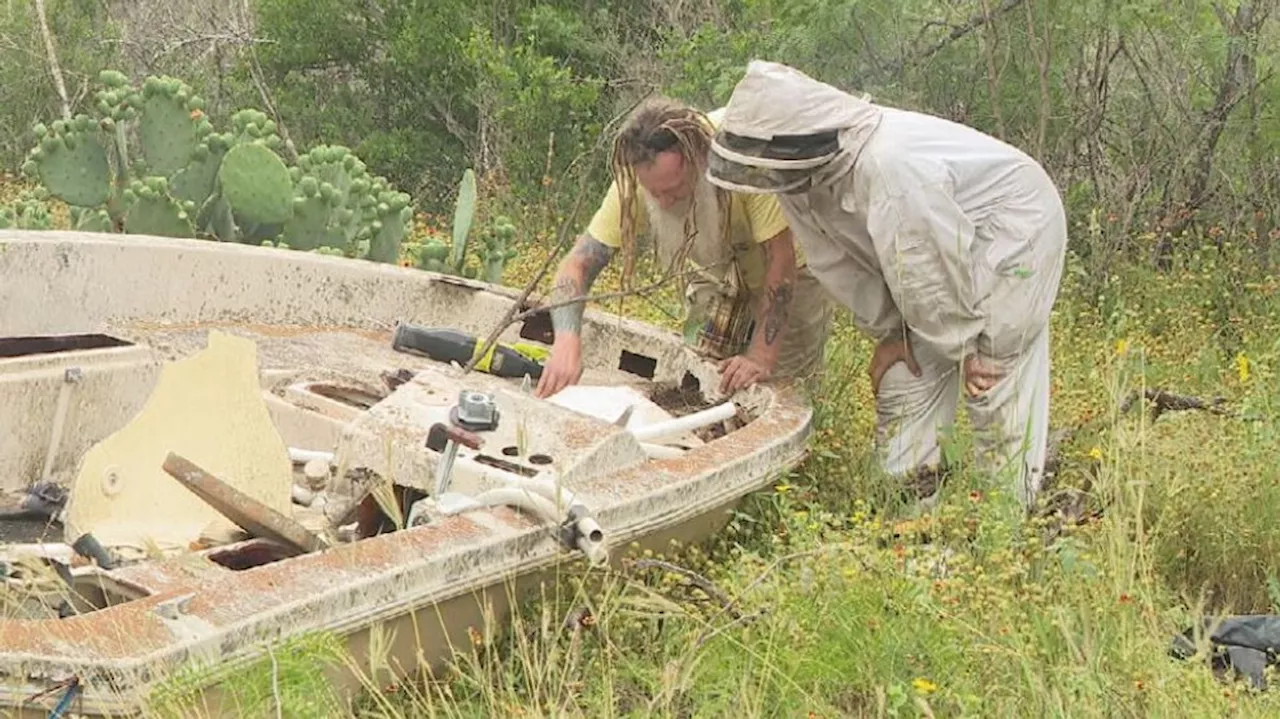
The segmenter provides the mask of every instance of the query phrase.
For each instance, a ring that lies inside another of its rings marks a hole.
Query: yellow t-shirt
[[[730,191],[730,233],[733,254],[737,259],[748,288],[754,291],[763,287],[765,268],[763,251],[759,246],[789,227],[774,194],[737,193]],[[621,249],[621,205],[616,184],[612,182],[602,202],[589,223],[587,231],[593,238],[614,249]],[[647,212],[644,202],[638,199],[633,204],[633,222],[637,234],[643,233],[647,226]],[[707,115],[713,126],[718,126],[723,110],[718,110]],[[799,246],[795,249],[797,268],[805,265]]]

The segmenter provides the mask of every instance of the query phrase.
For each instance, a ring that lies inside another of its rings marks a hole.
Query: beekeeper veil
[[[713,183],[728,190],[757,193],[798,193],[838,178],[850,168],[864,142],[879,123],[881,112],[875,105],[816,80],[787,65],[760,60],[752,61],[732,94],[720,127],[713,138],[706,177]]]

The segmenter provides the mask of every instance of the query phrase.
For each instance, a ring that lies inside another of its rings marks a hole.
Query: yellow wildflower
[[[1126,355],[1130,344],[1128,338],[1122,338],[1116,341],[1116,353],[1118,356],[1122,356]]]
[[[790,490],[792,486],[787,483],[780,483],[775,486],[775,490],[777,493],[784,494]]]
[[[913,680],[912,684],[918,693],[925,695],[935,692],[937,688],[936,684],[927,679],[922,677],[919,677]]]
[[[1242,384],[1248,381],[1250,374],[1250,360],[1242,353],[1238,353],[1235,360],[1238,378]]]
[[[1101,461],[1104,455],[1100,447],[1096,446],[1090,449],[1088,454],[1090,458],[1096,461]]]

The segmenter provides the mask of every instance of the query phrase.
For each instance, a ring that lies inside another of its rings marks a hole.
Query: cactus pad
[[[456,202],[453,223],[453,237],[451,263],[456,270],[461,270],[465,261],[465,254],[468,236],[474,215],[477,191],[475,173],[469,167],[464,173],[463,178],[459,186],[459,192]]]
[[[172,176],[171,193],[176,199],[192,202],[198,206],[203,205],[215,190],[220,166],[230,144],[229,136],[210,134],[196,146],[191,162]]]
[[[237,112],[231,118],[233,129],[231,136],[235,144],[258,144],[272,150],[278,150],[283,143],[276,133],[275,123],[263,112],[253,109],[245,109]]]
[[[29,230],[52,229],[53,223],[46,203],[28,193],[24,195],[8,206],[0,206],[0,229],[6,229],[11,228]]]
[[[114,225],[107,210],[100,208],[91,208],[71,207],[70,212],[71,227],[76,231],[97,232],[107,233],[114,231]]]
[[[408,233],[412,212],[409,206],[410,199],[408,194],[384,190],[376,207],[376,218],[371,225],[372,235],[369,239],[368,259],[378,262],[395,263],[398,258],[402,241]]]
[[[138,132],[142,153],[148,164],[149,172],[158,175],[171,176],[189,163],[202,139],[212,131],[212,126],[203,115],[203,104],[200,98],[192,94],[190,88],[179,80],[168,77],[147,77],[141,92],[131,96],[130,103],[139,113]]]
[[[516,233],[516,229],[509,219],[503,216],[499,216],[495,220],[493,225],[486,233],[484,239],[485,248],[482,259],[484,265],[485,281],[494,284],[500,284],[506,263],[516,255],[516,251],[511,245]]]
[[[315,185],[311,182],[312,193],[307,196],[295,198],[293,217],[285,227],[282,241],[294,250],[309,251],[325,246],[346,246],[346,236],[330,227],[329,222],[332,206],[318,191]]]
[[[164,177],[151,177],[143,181],[133,181],[123,195],[128,206],[124,222],[126,233],[188,238],[194,237],[194,229],[186,209],[167,194],[167,184]]]
[[[263,145],[254,143],[236,145],[223,158],[218,174],[220,190],[237,216],[255,224],[262,225],[285,223],[291,218],[293,210],[293,185],[289,170],[275,153]]]
[[[88,207],[100,205],[108,199],[111,175],[107,152],[101,141],[97,123],[82,113],[71,120],[57,120],[50,128],[40,123],[33,129],[39,142],[30,152],[22,168],[25,173],[38,179],[50,193],[69,204]]]

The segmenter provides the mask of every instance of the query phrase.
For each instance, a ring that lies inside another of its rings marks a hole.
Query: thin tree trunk
[[[48,69],[52,78],[61,103],[61,111],[64,119],[71,119],[71,107],[58,60],[53,36],[48,24],[45,9],[44,0],[34,0],[34,6],[40,25],[42,38],[46,49],[48,65]]]

